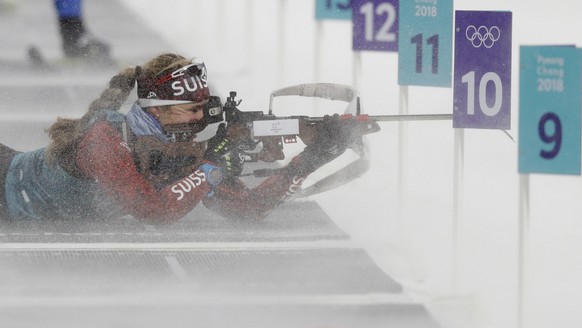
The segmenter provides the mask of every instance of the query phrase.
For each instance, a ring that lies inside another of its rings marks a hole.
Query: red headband
[[[168,73],[163,74],[158,78],[150,78],[142,79],[138,78],[138,102],[142,108],[154,106],[160,106],[171,105],[203,101],[209,97],[209,90],[207,80],[207,71],[204,62],[197,62],[180,68]]]

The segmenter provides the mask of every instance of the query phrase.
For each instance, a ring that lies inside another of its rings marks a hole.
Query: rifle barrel
[[[370,119],[376,121],[416,121],[439,120],[452,120],[452,114],[419,114],[415,115],[369,115]]]

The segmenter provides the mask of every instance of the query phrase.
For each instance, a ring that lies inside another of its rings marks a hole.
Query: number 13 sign
[[[456,11],[455,22],[455,58],[453,127],[461,128],[510,129],[511,85],[511,52],[512,16],[511,12]]]
[[[351,0],[316,0],[316,19],[320,20],[327,19],[350,20],[352,17]]]

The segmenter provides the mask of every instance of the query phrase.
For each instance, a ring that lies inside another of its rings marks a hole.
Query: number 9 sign
[[[582,70],[581,66],[582,52],[574,47],[520,46],[520,88],[519,143],[519,173],[528,173],[580,174],[581,154],[581,136],[580,131],[582,98],[580,94]]]
[[[455,55],[453,127],[461,128],[510,129],[511,90],[511,73],[512,17],[511,12],[457,11],[455,18]]]
[[[353,44],[353,50],[398,51],[398,24],[399,0],[352,0]]]

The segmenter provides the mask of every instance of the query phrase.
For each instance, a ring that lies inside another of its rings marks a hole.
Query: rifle
[[[337,187],[358,177],[367,171],[369,165],[362,136],[380,131],[380,127],[373,117],[361,114],[360,99],[355,89],[344,85],[324,83],[317,84],[303,84],[285,88],[272,92],[268,112],[256,111],[243,111],[238,108],[242,100],[236,99],[237,93],[232,90],[222,106],[218,97],[211,97],[204,111],[205,120],[207,124],[222,122],[226,124],[227,137],[234,141],[238,148],[245,156],[245,162],[273,162],[286,159],[283,150],[285,144],[297,143],[299,138],[305,145],[310,145],[315,138],[317,131],[324,121],[324,117],[311,117],[306,115],[278,116],[273,113],[273,99],[280,96],[301,96],[343,101],[348,103],[344,114],[340,115],[340,120],[351,120],[349,125],[352,130],[353,142],[348,146],[360,157],[350,164],[302,191],[298,196],[303,197]],[[261,168],[243,176],[264,177],[278,173],[279,169]]]
[[[351,87],[334,84],[313,84],[296,86],[279,90],[272,93],[268,114],[261,111],[242,111],[237,108],[242,101],[236,99],[237,92],[232,91],[223,106],[224,118],[229,132],[235,130],[231,134],[234,138],[241,151],[245,152],[248,161],[255,162],[259,161],[266,162],[272,162],[286,159],[283,150],[285,144],[297,143],[298,137],[307,145],[311,144],[324,119],[323,117],[310,117],[305,115],[287,116],[277,116],[273,114],[273,99],[278,96],[285,95],[297,95],[324,98],[349,102],[348,110],[353,101],[356,108],[356,114],[340,114],[340,120],[351,120],[350,124],[351,132],[355,137],[354,143],[350,147],[359,154],[363,154],[363,145],[362,136],[379,131],[379,125],[367,115],[361,115],[360,110],[359,98]],[[259,177],[275,173],[273,170],[255,170],[252,175]],[[258,152],[252,152],[258,148]]]
[[[332,174],[297,193],[295,197],[304,197],[337,187],[359,177],[369,169],[369,162],[363,136],[380,131],[379,121],[414,121],[437,120],[452,120],[452,114],[390,115],[367,115],[361,113],[360,98],[354,88],[345,85],[326,83],[316,83],[314,84],[301,84],[280,89],[272,92],[270,96],[269,109],[267,113],[260,111],[244,111],[237,109],[242,100],[236,100],[236,91],[231,91],[223,106],[220,97],[211,96],[204,109],[204,124],[210,124],[224,122],[227,126],[227,134],[235,143],[245,156],[245,162],[273,162],[285,159],[284,144],[296,143],[298,137],[307,145],[311,144],[316,134],[318,127],[323,121],[324,117],[312,117],[304,115],[290,116],[277,116],[273,114],[273,102],[276,97],[287,96],[300,96],[342,101],[348,103],[341,118],[345,120],[352,120],[356,123],[355,140],[349,147],[360,157]],[[169,139],[174,142],[184,141],[190,144],[193,137],[200,131],[188,124],[174,126],[171,130],[166,131]],[[262,168],[241,176],[265,177],[277,173],[278,169],[268,169]]]

